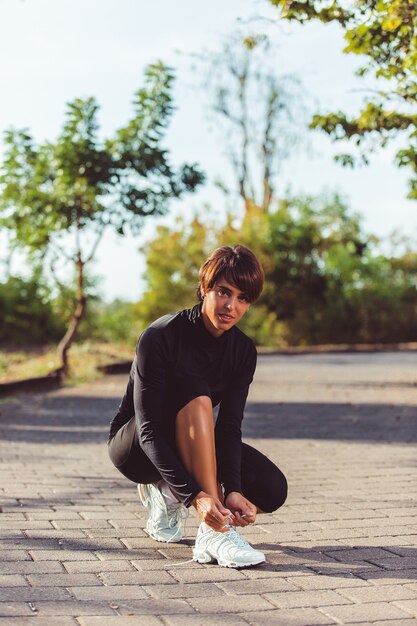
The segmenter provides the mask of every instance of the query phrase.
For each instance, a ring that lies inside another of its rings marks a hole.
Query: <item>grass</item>
[[[98,343],[89,341],[79,344],[74,344],[69,351],[70,372],[66,384],[78,384],[99,378],[103,374],[98,370],[98,366],[125,360],[132,360],[134,356],[134,347],[123,344],[113,343]],[[35,348],[30,348],[26,351],[22,350],[15,351],[11,350],[0,351],[0,383],[47,375],[59,366],[56,356],[55,346],[44,346]]]

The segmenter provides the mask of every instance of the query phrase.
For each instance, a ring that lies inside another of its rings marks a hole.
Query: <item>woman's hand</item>
[[[225,532],[229,529],[226,526],[229,517],[234,523],[234,517],[229,509],[225,508],[219,499],[202,491],[197,494],[192,503],[202,520],[215,531],[220,532]]]
[[[254,523],[256,519],[257,507],[248,500],[239,492],[230,492],[226,498],[225,503],[233,513],[234,521],[234,525],[239,526],[246,526],[251,523]]]

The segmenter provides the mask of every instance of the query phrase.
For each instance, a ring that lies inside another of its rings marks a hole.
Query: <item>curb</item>
[[[97,369],[104,374],[120,374],[129,373],[132,365],[132,360],[127,361],[122,361],[98,366]]]
[[[257,353],[263,355],[297,355],[310,354],[333,353],[363,353],[386,352],[392,351],[394,352],[411,351],[409,352],[417,351],[417,342],[409,342],[405,343],[386,343],[364,344],[325,344],[305,346],[290,346],[283,348],[275,348],[257,347]]]
[[[389,351],[417,351],[417,342],[409,342],[407,343],[379,344],[327,344],[312,346],[297,346],[273,349],[257,347],[258,355],[267,356],[281,355],[290,356],[332,353],[371,353]],[[45,376],[26,379],[4,383],[0,383],[0,397],[4,397],[14,392],[38,392],[47,391],[59,388],[62,383],[62,371],[60,368]],[[103,374],[126,374],[130,372],[132,361],[128,360],[102,365],[97,368]]]
[[[49,373],[48,375],[40,377],[36,377],[4,383],[0,383],[0,398],[9,395],[14,392],[31,392],[48,391],[59,388],[61,386],[62,382],[63,373],[61,368],[60,368]]]

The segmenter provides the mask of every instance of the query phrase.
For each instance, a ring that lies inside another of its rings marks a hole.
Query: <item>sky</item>
[[[289,74],[300,79],[306,94],[318,111],[342,110],[353,114],[358,111],[367,86],[353,74],[362,59],[343,53],[343,32],[335,25],[312,24],[305,26],[276,23],[277,11],[265,0],[238,0],[199,2],[191,0],[48,0],[0,0],[0,136],[8,127],[28,128],[37,142],[55,139],[64,119],[65,103],[77,97],[94,96],[100,105],[99,120],[103,136],[109,136],[129,119],[133,94],[141,86],[144,67],[158,59],[173,66],[177,76],[174,93],[176,110],[166,138],[174,162],[198,162],[207,175],[208,182],[200,191],[172,204],[170,214],[161,221],[169,223],[178,214],[207,214],[207,205],[211,206],[210,212],[220,214],[224,209],[223,200],[212,183],[221,173],[227,177],[228,167],[220,136],[209,122],[206,94],[191,87],[201,81],[190,61],[191,55],[207,50],[218,51],[227,36],[239,30],[245,34],[265,32],[276,47],[272,61],[278,74]],[[289,188],[295,193],[341,192],[353,210],[362,213],[364,229],[384,238],[395,229],[412,236],[417,234],[417,206],[407,198],[407,171],[398,170],[393,163],[394,149],[390,146],[374,155],[370,167],[351,170],[334,163],[333,156],[341,149],[320,132],[306,132],[307,147],[295,153],[283,164],[277,185],[278,192]],[[92,271],[100,277],[100,295],[109,301],[117,297],[132,301],[138,300],[143,289],[144,261],[140,251],[155,231],[157,220],[150,220],[138,236],[118,237],[108,231],[100,245]],[[18,256],[11,267],[16,273],[23,270]],[[0,233],[0,259],[4,258],[4,239]]]

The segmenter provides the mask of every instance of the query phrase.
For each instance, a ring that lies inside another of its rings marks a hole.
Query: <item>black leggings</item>
[[[272,512],[283,505],[287,496],[287,481],[280,469],[262,453],[247,444],[242,443],[242,454],[241,471],[242,491],[244,496],[261,510],[265,512]],[[154,483],[161,480],[161,475],[140,447],[135,426],[135,420],[133,416],[127,423],[118,430],[109,443],[109,455],[114,465],[122,474],[135,483]]]

